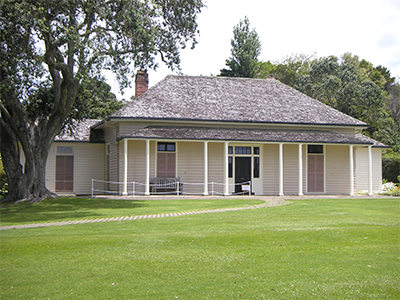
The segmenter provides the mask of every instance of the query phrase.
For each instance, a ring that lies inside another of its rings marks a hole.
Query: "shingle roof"
[[[345,144],[372,144],[379,147],[384,145],[369,138],[365,139],[363,135],[352,137],[342,134],[328,131],[306,130],[296,130],[246,129],[224,128],[187,127],[149,126],[148,127],[134,130],[129,134],[118,139],[129,138],[145,138],[160,139],[193,140],[249,141],[268,142],[285,142],[308,143],[322,143]]]
[[[89,119],[84,121],[79,122],[74,120],[71,130],[65,130],[55,137],[54,141],[73,142],[104,142],[103,136],[101,131],[90,129],[93,125],[97,124],[100,120],[93,119]]]
[[[360,126],[367,126],[367,124],[338,111],[274,79],[258,79],[190,76],[168,76],[163,80],[136,99],[110,116],[113,118],[161,119],[180,120],[198,120],[205,121],[279,123]]]
[[[382,143],[364,135],[360,133],[356,133],[358,134],[355,134],[355,137],[364,143],[369,144],[373,144],[373,147],[387,148],[391,148],[390,147]]]

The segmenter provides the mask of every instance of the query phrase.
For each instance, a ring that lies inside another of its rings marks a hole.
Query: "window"
[[[57,149],[57,154],[73,154],[73,149],[72,147],[58,146]]]
[[[229,146],[228,149],[228,154],[233,154],[233,146]]]
[[[251,147],[241,147],[237,146],[236,148],[235,146],[235,154],[251,154]]]
[[[253,164],[253,177],[255,178],[259,178],[260,176],[260,157],[257,156],[257,157],[252,158],[254,159]]]
[[[253,154],[258,155],[260,154],[260,148],[258,147],[254,147],[253,150]]]
[[[163,151],[174,152],[175,150],[175,143],[159,142],[157,146],[157,150],[159,151]]]
[[[323,152],[323,145],[308,145],[308,153],[318,154],[322,154]]]
[[[233,177],[233,158],[234,157],[230,156],[228,158],[228,177],[231,178]]]

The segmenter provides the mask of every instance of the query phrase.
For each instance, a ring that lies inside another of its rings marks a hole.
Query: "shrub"
[[[387,181],[398,182],[400,182],[400,153],[394,151],[390,149],[386,152],[388,153],[383,154],[382,161],[382,174],[383,178],[387,179]]]
[[[390,193],[392,196],[400,196],[400,187],[398,187]]]

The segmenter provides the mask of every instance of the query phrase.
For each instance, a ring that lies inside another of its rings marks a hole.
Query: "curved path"
[[[230,211],[234,211],[255,209],[267,207],[278,206],[284,205],[290,203],[279,197],[257,197],[257,199],[266,201],[266,203],[251,206],[231,208],[214,209],[206,210],[183,212],[160,214],[146,215],[142,215],[122,217],[105,218],[97,219],[92,219],[69,221],[51,222],[47,223],[25,224],[20,225],[0,226],[0,230],[19,229],[34,228],[54,226],[71,225],[78,224],[103,222],[122,221],[135,220],[155,218],[161,218],[182,216],[223,212]]]

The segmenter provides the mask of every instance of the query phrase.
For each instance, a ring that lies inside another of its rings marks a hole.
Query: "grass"
[[[176,212],[195,211],[207,209],[214,209],[230,207],[237,207],[261,204],[265,202],[255,199],[246,198],[240,199],[228,199],[186,200],[120,200],[100,199],[69,197],[60,197],[55,199],[48,199],[42,202],[33,204],[25,203],[20,203],[16,205],[9,205],[5,206],[0,209],[0,226],[34,223],[42,223],[60,221],[107,218],[151,214],[156,214]]]
[[[391,198],[387,199],[349,199],[297,200],[290,205],[252,210],[135,221],[87,224],[31,229],[1,231],[0,298],[9,299],[211,299],[400,299],[399,281],[400,269],[399,223],[400,199]]]

